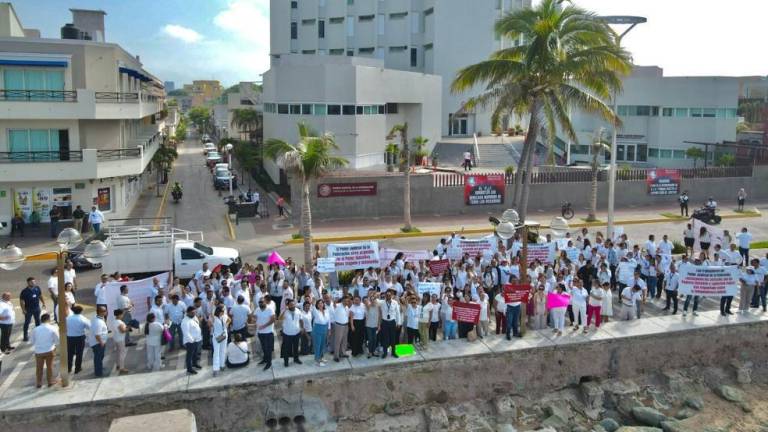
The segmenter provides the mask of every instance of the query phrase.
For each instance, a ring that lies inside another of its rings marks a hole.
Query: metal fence
[[[136,148],[120,149],[97,150],[97,161],[103,161],[130,159],[139,158],[141,155],[141,149],[137,147]]]
[[[38,90],[21,90],[5,89],[0,91],[0,100],[9,101],[31,101],[54,102],[77,102],[77,91]]]
[[[82,151],[35,151],[33,152],[0,152],[0,163],[22,163],[45,162],[78,162],[82,161]]]
[[[586,169],[554,168],[556,169],[538,169],[531,173],[531,184],[570,183],[592,182],[592,170]],[[695,179],[741,177],[752,177],[753,166],[737,166],[735,167],[718,167],[678,169],[682,178],[687,179]],[[433,177],[433,187],[458,187],[464,185],[464,173],[457,173],[434,172]],[[651,168],[639,168],[623,169],[619,168],[617,172],[617,181],[645,181]],[[514,184],[517,175],[522,173],[516,173],[512,175],[507,175],[502,171],[496,172],[483,172],[477,174],[488,175],[505,175],[505,184]],[[600,170],[598,174],[598,181],[608,181],[608,170]]]
[[[98,103],[137,103],[139,100],[139,93],[125,92],[95,92],[95,101]]]

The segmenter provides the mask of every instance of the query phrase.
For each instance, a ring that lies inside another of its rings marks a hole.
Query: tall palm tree
[[[262,119],[260,113],[253,109],[249,108],[232,109],[232,114],[231,127],[238,130],[239,134],[247,134],[248,139],[253,139],[253,133],[261,127],[262,123]]]
[[[410,167],[411,163],[410,156],[410,151],[408,143],[408,122],[393,126],[386,138],[388,140],[392,140],[399,135],[401,140],[402,159],[404,164],[404,194],[403,192],[404,202],[403,206],[404,212],[404,224],[403,231],[408,232],[412,231],[411,206],[411,188]]]
[[[518,205],[521,219],[526,218],[533,157],[540,127],[545,127],[554,137],[558,126],[574,143],[578,140],[568,115],[569,108],[579,108],[598,115],[617,126],[619,119],[606,103],[613,91],[621,88],[620,75],[631,72],[630,55],[620,47],[616,33],[603,21],[591,12],[557,0],[543,0],[538,6],[510,12],[495,23],[495,30],[498,35],[509,40],[524,40],[523,44],[494,52],[488,60],[461,69],[452,83],[452,91],[457,93],[467,91],[480,84],[486,85],[484,91],[466,102],[462,110],[471,110],[478,106],[492,108],[492,130],[503,118],[512,114],[527,114],[529,118],[528,130],[516,180],[513,205]]]
[[[590,147],[590,151],[592,156],[591,165],[592,176],[591,181],[590,210],[586,221],[596,221],[598,184],[599,162],[599,158],[602,153],[610,151],[610,141],[607,137],[605,128],[601,127],[595,134]]]
[[[310,183],[330,171],[348,165],[348,160],[330,154],[339,148],[332,134],[326,133],[319,135],[312,131],[306,123],[300,121],[298,125],[299,141],[293,145],[279,139],[270,139],[265,142],[265,155],[275,161],[284,169],[295,177],[301,183],[301,232],[304,244],[304,262],[308,269],[312,266],[312,243],[310,197]]]

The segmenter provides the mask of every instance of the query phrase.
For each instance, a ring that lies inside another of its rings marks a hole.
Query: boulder
[[[580,387],[580,391],[582,399],[587,410],[600,410],[603,408],[604,398],[604,391],[600,384],[589,381],[581,384]]]
[[[640,406],[632,408],[632,416],[639,422],[645,425],[657,427],[660,426],[661,422],[667,420],[667,418],[664,414],[653,408]]]
[[[738,404],[744,413],[751,413],[753,410],[751,406],[745,401],[744,401]]]
[[[621,426],[616,432],[664,432],[661,428],[645,426]]]
[[[571,432],[589,432],[589,428],[588,430],[586,427],[579,425],[575,426],[571,429]]]
[[[615,420],[612,418],[603,418],[605,419],[601,420],[599,424],[608,432],[614,432],[618,429],[620,428],[620,424]]]
[[[546,418],[541,424],[541,426],[554,428],[556,430],[564,430],[567,426],[568,422],[568,418],[563,418],[556,414],[553,414]]]
[[[384,408],[385,413],[391,416],[395,416],[403,414],[404,410],[402,403],[398,400],[390,400],[385,403]]]
[[[696,410],[689,408],[682,408],[675,414],[675,418],[679,420],[683,420],[694,416],[697,412]]]
[[[733,361],[731,364],[734,368],[736,372],[736,376],[738,384],[750,384],[752,381],[751,377],[753,365],[752,361],[747,361],[743,362],[739,361]]]
[[[501,396],[493,400],[493,406],[495,410],[497,415],[505,419],[513,419],[517,417],[517,405],[513,398],[509,396]]]
[[[721,385],[715,389],[715,393],[723,399],[731,402],[740,403],[744,401],[744,393],[739,389],[731,386],[725,385]]]
[[[700,411],[704,408],[704,402],[702,397],[697,395],[693,395],[685,398],[684,405],[690,408]]]
[[[496,431],[499,432],[517,432],[517,429],[512,425],[508,423],[504,423],[497,426]]]
[[[430,406],[432,407],[427,407],[424,411],[425,418],[427,423],[428,429],[431,432],[447,430],[449,426],[449,422],[448,417],[445,411],[442,407],[438,406]]]
[[[661,422],[661,427],[664,432],[686,432],[687,430],[682,424],[677,421],[673,420],[670,420]]]

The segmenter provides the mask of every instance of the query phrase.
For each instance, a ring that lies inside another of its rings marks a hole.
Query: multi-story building
[[[442,103],[439,120],[442,135],[471,135],[476,132],[486,134],[490,132],[490,113],[484,111],[455,115],[471,93],[453,94],[449,89],[457,71],[464,67],[486,59],[493,51],[513,45],[518,42],[497,38],[493,28],[495,21],[503,15],[515,9],[530,6],[530,0],[305,0],[299,1],[270,0],[271,54],[273,58],[287,53],[326,56],[357,56],[380,59],[386,68],[438,75],[442,77],[441,92]]]
[[[196,107],[205,105],[220,97],[223,92],[223,88],[218,80],[194,80],[192,84],[186,84],[182,87],[191,98],[191,106]]]
[[[175,82],[173,81],[164,81],[164,86],[167,93],[171,92],[175,90]]]
[[[110,217],[121,217],[127,215],[143,188],[156,179],[149,172],[151,160],[162,141],[164,91],[162,82],[146,71],[136,57],[115,44],[96,40],[104,36],[103,11],[72,10],[73,21],[81,27],[68,26],[61,33],[66,37],[90,36],[92,40],[27,37],[11,3],[0,3],[0,82],[0,221],[7,223],[17,213],[26,219],[46,222],[52,205],[60,207],[66,220],[76,204],[88,210],[93,203]],[[9,227],[0,229],[0,234],[9,234]]]
[[[227,94],[227,103],[228,117],[227,124],[228,132],[230,137],[236,137],[240,139],[248,139],[247,134],[241,133],[232,125],[233,115],[233,111],[237,109],[251,109],[263,114],[262,91],[261,86],[253,82],[240,82],[238,86],[238,91]]]
[[[661,68],[653,66],[645,67],[636,66],[630,76],[623,78],[623,91],[617,95],[617,112],[622,121],[622,126],[617,133],[617,161],[621,164],[662,167],[685,167],[693,165],[693,160],[686,157],[686,150],[691,147],[706,148],[690,142],[711,143],[736,142],[737,116],[740,77],[665,77]],[[561,135],[562,143],[568,143],[571,162],[591,160],[590,145],[597,130],[604,127],[610,140],[611,127],[593,115],[576,110],[571,117],[579,141],[577,145]],[[601,161],[609,161],[610,153],[605,151]],[[710,147],[710,158],[714,159],[717,153]]]

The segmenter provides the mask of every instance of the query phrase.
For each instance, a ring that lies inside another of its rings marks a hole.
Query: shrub
[[[675,254],[682,254],[687,252],[687,249],[684,245],[684,244],[678,241],[673,241],[673,246],[672,253]]]
[[[342,286],[349,286],[351,283],[355,275],[355,272],[351,270],[347,270],[349,271],[339,271],[338,273],[338,277],[339,285]]]

